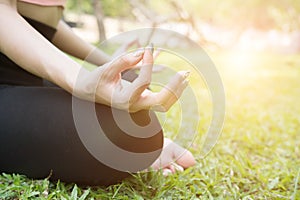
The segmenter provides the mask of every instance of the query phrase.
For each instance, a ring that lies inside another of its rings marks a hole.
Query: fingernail
[[[144,49],[139,49],[133,53],[134,58],[135,57],[138,57],[142,55],[144,53]]]
[[[187,70],[189,71],[185,71],[183,75],[183,76],[185,79],[190,75],[191,71]]]
[[[154,46],[152,42],[150,45],[151,54],[152,53],[153,55],[154,50]]]
[[[145,48],[148,49],[151,51],[152,55],[154,51],[154,47],[153,43],[151,43]]]
[[[186,79],[181,83],[184,85],[189,84],[189,80],[187,79]]]

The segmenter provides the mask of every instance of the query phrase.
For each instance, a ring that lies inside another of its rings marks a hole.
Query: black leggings
[[[126,171],[126,164],[130,163],[131,166],[139,165],[141,170],[149,166],[159,156],[163,143],[163,136],[160,125],[153,112],[143,111],[131,114],[131,118],[140,126],[146,126],[150,123],[154,129],[149,129],[154,135],[146,138],[146,133],[142,131],[135,133],[142,137],[137,137],[130,135],[129,131],[122,131],[115,121],[113,116],[125,116],[126,112],[98,104],[76,99],[77,104],[79,102],[88,109],[95,105],[96,118],[103,131],[98,133],[108,138],[111,143],[128,152],[132,152],[141,156],[138,160],[128,156],[119,157],[111,156],[113,149],[105,146],[107,144],[102,140],[95,140],[93,144],[96,148],[101,146],[106,159],[114,161],[118,166],[111,167],[89,151],[79,137],[73,116],[72,105],[72,96],[61,88],[45,85],[42,79],[27,72],[13,62],[7,57],[0,53],[0,173],[20,173],[32,178],[44,178],[49,176],[51,180],[60,180],[66,182],[73,182],[83,185],[106,185],[116,183],[129,175]],[[25,19],[50,41],[55,33],[55,29],[30,19]],[[91,124],[84,130],[87,134],[95,130],[95,124]],[[130,120],[125,118],[123,123],[128,124],[128,129],[133,130]],[[82,119],[88,122],[86,113],[82,112]],[[151,156],[143,156],[152,151]],[[128,170],[132,172],[129,165]]]
[[[32,178],[44,178],[50,176],[50,180],[60,180],[66,182],[73,182],[83,185],[106,185],[115,183],[127,177],[129,173],[117,170],[107,166],[99,161],[85,148],[78,135],[74,122],[72,112],[72,95],[57,87],[50,87],[10,86],[0,85],[0,172],[24,174]],[[127,134],[120,129],[113,119],[112,108],[99,104],[95,104],[96,115],[106,137],[113,143],[124,150],[137,153],[144,153],[157,151],[156,155],[143,160],[148,167],[159,156],[163,143],[163,135],[158,121],[152,118],[152,122],[160,131],[151,137],[145,138],[135,137]],[[131,115],[132,119],[142,126],[146,125],[150,122],[149,115],[149,111],[141,111]],[[124,114],[124,111],[114,109],[114,114]],[[88,106],[92,103],[77,99]],[[96,141],[97,145],[102,146],[101,141]],[[108,156],[111,149],[106,149]],[[122,159],[119,164],[122,165]]]

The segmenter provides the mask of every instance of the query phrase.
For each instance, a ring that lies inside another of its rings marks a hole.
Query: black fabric
[[[27,22],[41,34],[48,40],[51,41],[54,36],[54,35],[56,31],[56,29],[47,25],[44,24],[32,19],[25,17],[23,17]]]
[[[57,86],[52,87],[52,83],[43,84],[43,80],[25,71],[8,59],[5,55],[1,54],[0,59],[0,173],[16,173],[23,174],[31,178],[44,178],[50,176],[50,180],[60,180],[66,182],[74,182],[81,185],[107,185],[115,183],[127,177],[129,173],[113,169],[107,166],[96,159],[90,154],[81,141],[75,126],[72,109],[72,96]],[[95,106],[96,114],[98,120],[104,132],[102,133],[121,149],[136,153],[143,153],[152,152],[158,150],[155,156],[142,161],[148,167],[159,156],[163,143],[163,136],[160,125],[153,112],[143,111],[131,114],[131,118],[138,124],[145,127],[151,121],[159,132],[148,138],[139,138],[128,135],[120,129],[114,120],[113,115],[124,115],[124,111],[119,110],[103,105],[89,102],[78,99],[76,100],[87,106]],[[50,40],[55,32],[55,30],[35,22],[30,21],[32,25]],[[95,141],[97,145],[101,146],[103,141]],[[105,150],[109,156],[110,149]],[[86,131],[91,131],[93,126]],[[119,164],[122,165],[121,159]]]
[[[43,79],[39,77],[33,75],[23,69],[17,65],[5,55],[0,52],[0,84],[18,85],[29,86],[42,86],[43,84]],[[48,26],[34,20],[24,17],[25,20],[33,27],[38,31],[47,39],[48,39],[50,42],[53,37],[56,31],[54,28]],[[20,34],[20,37],[22,37],[22,34]]]
[[[24,174],[32,178],[46,178],[52,171],[51,180],[60,180],[66,182],[73,182],[84,185],[106,185],[118,182],[129,175],[128,173],[115,170],[103,164],[94,158],[87,150],[82,143],[78,135],[74,122],[72,114],[72,103],[71,95],[59,88],[51,87],[35,87],[7,86],[1,85],[0,90],[0,156],[1,160],[0,165],[0,172]],[[161,149],[163,144],[163,136],[161,131],[150,138],[136,138],[128,135],[117,128],[114,121],[111,108],[107,106],[96,104],[96,111],[99,121],[106,124],[107,128],[104,128],[104,132],[109,139],[118,135],[117,145],[121,147],[131,147],[133,152],[150,152]],[[149,115],[147,111],[143,111],[132,114],[132,119],[144,119],[149,122]],[[147,161],[149,166],[155,159],[156,157]],[[115,110],[115,112],[125,112],[120,110]],[[97,142],[101,147],[101,141]],[[89,105],[90,102],[83,102]],[[108,154],[111,149],[107,149]]]

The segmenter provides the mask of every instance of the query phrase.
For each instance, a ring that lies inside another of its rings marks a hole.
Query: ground
[[[210,53],[218,69],[223,80],[226,93],[226,118],[221,136],[217,144],[211,153],[203,159],[199,156],[201,152],[197,139],[189,148],[197,159],[198,165],[183,172],[166,177],[162,176],[161,172],[141,173],[118,184],[107,187],[81,188],[74,184],[52,183],[47,180],[31,180],[19,175],[1,174],[0,179],[0,199],[126,199],[300,199],[300,136],[299,132],[300,122],[300,55],[289,55],[242,53]],[[167,116],[172,119],[173,124],[178,124],[180,120],[172,109]],[[203,113],[209,113],[209,106],[200,106]],[[167,134],[172,131],[171,123],[166,123]],[[203,114],[204,127],[209,116]]]

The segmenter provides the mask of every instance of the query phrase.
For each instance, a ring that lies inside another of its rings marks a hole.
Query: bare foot
[[[195,165],[197,163],[196,162],[191,152],[175,143],[171,140],[167,138],[164,138],[164,144],[162,152],[160,156],[151,166],[154,169],[162,169],[164,175],[168,175],[169,174],[174,173],[177,171],[182,171],[185,169]]]

